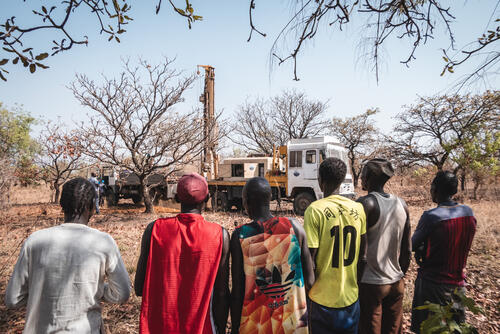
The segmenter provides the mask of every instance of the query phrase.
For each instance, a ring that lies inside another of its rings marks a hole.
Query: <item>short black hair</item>
[[[91,177],[97,177],[97,174],[95,172],[91,172]]]
[[[244,191],[247,198],[247,202],[252,203],[263,203],[270,202],[272,196],[272,192],[271,187],[269,183],[266,178],[260,177],[254,177],[247,181],[244,187]]]
[[[70,180],[63,185],[60,201],[60,204],[66,217],[73,219],[80,216],[86,209],[92,209],[95,204],[95,200],[97,195],[94,187],[91,182],[83,178],[79,177]]]
[[[451,196],[457,193],[458,187],[458,180],[455,174],[449,171],[439,171],[436,175],[432,182],[435,187],[437,192],[444,195]]]
[[[321,178],[322,182],[325,182],[335,188],[339,187],[344,180],[347,172],[347,167],[345,163],[341,160],[337,158],[326,158],[320,165],[319,170],[319,174]]]

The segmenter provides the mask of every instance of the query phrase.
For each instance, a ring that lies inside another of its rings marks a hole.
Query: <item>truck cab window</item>
[[[302,151],[290,151],[290,154],[289,167],[302,167]]]
[[[231,167],[232,177],[244,177],[244,165],[242,164],[232,164]]]
[[[319,156],[320,161],[318,162],[322,163],[326,158],[326,156],[324,150],[320,150],[320,158]]]
[[[311,164],[315,164],[316,162],[316,150],[309,150],[307,151],[306,152],[306,163]]]

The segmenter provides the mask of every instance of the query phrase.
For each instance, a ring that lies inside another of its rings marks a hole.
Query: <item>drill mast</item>
[[[205,69],[205,76],[204,91],[200,98],[200,102],[202,102],[204,106],[203,113],[204,148],[203,148],[201,164],[201,172],[208,180],[217,179],[217,168],[218,158],[216,153],[217,147],[218,130],[215,118],[214,107],[214,80],[215,78],[214,67],[206,65],[198,65],[198,69],[201,67]]]

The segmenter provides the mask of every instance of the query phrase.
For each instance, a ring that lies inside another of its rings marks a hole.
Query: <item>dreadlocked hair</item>
[[[83,178],[79,177],[70,180],[63,185],[60,201],[61,206],[67,219],[73,219],[80,216],[87,209],[92,210],[95,204],[96,192],[91,182]]]

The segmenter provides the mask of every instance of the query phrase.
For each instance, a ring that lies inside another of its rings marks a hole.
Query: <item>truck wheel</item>
[[[212,197],[211,199],[212,209],[214,212],[217,211],[228,211],[228,205],[229,205],[227,197],[227,193],[219,191],[217,191]]]
[[[138,204],[141,203],[142,199],[143,198],[139,195],[134,195],[130,198],[132,198],[134,204]]]
[[[116,206],[118,204],[118,200],[119,200],[117,195],[112,191],[110,191],[106,196],[106,201],[108,206]]]
[[[233,200],[232,206],[235,206],[237,212],[241,212],[243,209],[242,199],[240,198],[238,198]]]
[[[294,209],[294,213],[297,215],[304,215],[304,213],[307,208],[314,200],[314,199],[313,195],[307,192],[302,192],[295,196],[293,205]]]

